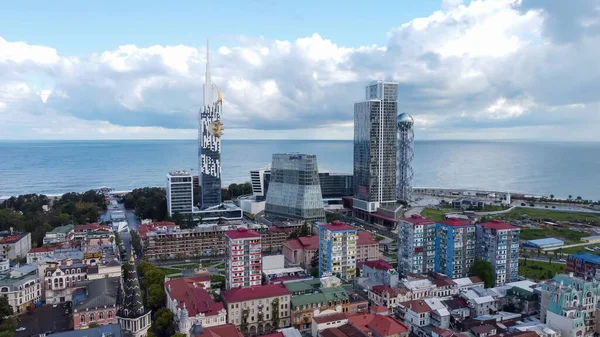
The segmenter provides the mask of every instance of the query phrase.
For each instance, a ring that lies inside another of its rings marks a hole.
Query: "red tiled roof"
[[[408,332],[408,327],[392,318],[388,316],[376,315],[371,322],[367,324],[367,328],[368,328],[375,332],[380,336],[388,336]]]
[[[367,261],[362,264],[365,265],[373,269],[382,270],[386,271],[394,268],[393,267],[390,263],[384,260],[379,260],[371,261]]]
[[[445,225],[454,227],[459,226],[471,225],[471,223],[467,221],[460,219],[452,217],[450,218],[449,218],[439,222],[440,223]]]
[[[441,277],[433,280],[433,282],[436,286],[437,287],[454,286],[457,285],[453,280],[447,277]]]
[[[96,230],[100,228],[100,225],[97,223],[93,223],[89,224],[82,224],[76,225],[74,229],[75,231],[90,230]]]
[[[382,294],[387,292],[388,293],[390,297],[394,297],[398,295],[397,291],[390,286],[388,285],[375,285],[377,286],[373,286],[371,290],[372,292],[381,296]]]
[[[381,306],[375,305],[370,307],[370,310],[375,313],[381,313],[388,312],[388,308],[384,306]]]
[[[252,230],[250,230],[246,228],[239,228],[236,230],[228,231],[225,233],[229,238],[234,239],[240,239],[255,238],[259,238],[260,236],[261,235]]]
[[[483,282],[480,277],[476,276],[471,276],[468,278],[472,281],[470,282],[477,283],[483,283]]]
[[[319,238],[318,236],[314,236],[310,235],[312,236],[300,237],[298,238],[299,242],[300,242],[304,249],[313,250],[315,250],[319,248]]]
[[[244,337],[237,329],[235,325],[231,324],[226,324],[224,325],[214,326],[205,328],[203,333],[196,335],[192,337]]]
[[[480,225],[480,226],[498,230],[510,230],[518,228],[503,221],[499,220],[493,220],[488,222],[478,224]]]
[[[359,328],[351,324],[346,324],[339,327],[326,329],[319,333],[322,337],[364,337],[364,335]],[[366,330],[365,333],[369,333]]]
[[[194,287],[194,282],[200,282],[200,280],[205,279],[205,274],[198,277],[188,278],[180,278],[171,280],[165,283],[165,288],[171,299],[176,299],[179,303],[177,307],[182,309],[185,304],[189,317],[193,317],[201,313],[207,316],[211,316],[218,315],[220,311],[224,309],[224,306],[222,302],[215,302],[201,284],[197,284]]]
[[[336,220],[335,220],[330,223],[331,224],[321,225],[321,227],[326,229],[330,231],[338,231],[355,230],[355,228],[340,221]]]
[[[401,303],[406,308],[418,313],[422,313],[431,312],[431,308],[428,305],[424,300],[411,300],[413,301],[409,301]]]
[[[226,303],[231,303],[240,302],[257,299],[274,297],[276,296],[291,295],[290,291],[284,286],[281,284],[274,284],[272,285],[266,285],[256,286],[245,288],[236,288],[228,290],[223,291],[222,295]]]
[[[349,323],[350,323],[369,335],[371,335],[371,330],[383,337],[408,331],[408,329],[405,325],[394,319],[388,316],[370,313],[366,314],[357,314],[348,316]]]
[[[378,242],[374,239],[372,234],[368,232],[364,231],[358,231],[357,234],[358,236],[357,241],[357,245],[368,245],[377,244],[378,246]]]
[[[17,242],[27,234],[23,233],[19,233],[17,234],[16,234],[0,238],[0,243],[7,244],[11,244]]]
[[[51,252],[55,250],[57,248],[53,247],[46,247],[42,246],[42,247],[33,248],[27,253],[36,253]]]
[[[422,216],[419,214],[412,214],[411,216],[403,219],[403,221],[405,221],[413,224],[414,225],[432,224],[436,223],[435,222],[427,218]]]
[[[452,330],[439,328],[440,327],[434,327],[433,330],[435,332],[442,337],[466,337],[466,335],[461,333],[456,332]]]
[[[160,227],[172,228],[177,226],[174,222],[164,221],[160,222],[155,222],[141,225],[137,227],[137,230],[141,238],[144,239],[146,238],[148,233],[150,232],[154,232],[155,231]]]
[[[334,313],[325,315],[317,316],[313,316],[314,321],[318,324],[319,324],[338,321],[347,319],[346,315],[342,313]]]

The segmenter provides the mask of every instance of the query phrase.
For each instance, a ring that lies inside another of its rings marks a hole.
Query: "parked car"
[[[566,263],[566,260],[564,259],[559,259],[559,262],[564,263]]]
[[[24,327],[20,327],[15,330],[17,332],[21,332],[26,330],[26,328]]]

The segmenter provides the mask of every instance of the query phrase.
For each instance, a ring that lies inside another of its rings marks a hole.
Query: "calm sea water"
[[[499,142],[467,141],[415,141],[414,186],[475,188],[561,196],[580,196],[587,198],[600,199],[600,143],[568,143],[503,141]],[[82,191],[103,186],[109,186],[117,190],[126,190],[147,186],[166,186],[166,172],[177,169],[197,169],[197,144],[196,140],[171,141],[34,141],[22,142],[0,141],[0,197],[25,193],[37,193],[54,194],[72,191]],[[317,154],[320,170],[352,173],[353,147],[352,141],[309,141],[301,140],[267,141],[255,140],[249,141],[223,140],[223,184],[249,181],[249,170],[269,165],[273,152],[300,152]]]

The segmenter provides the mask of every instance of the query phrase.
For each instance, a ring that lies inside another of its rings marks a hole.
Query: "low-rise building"
[[[290,298],[290,292],[284,285],[265,285],[243,288],[236,288],[222,291],[222,296],[224,304],[228,314],[228,323],[233,324],[237,327],[245,334],[261,334],[272,331],[280,327],[284,327],[289,326],[290,322],[291,303]]]
[[[406,325],[389,316],[370,313],[365,314],[359,314],[349,315],[348,318],[349,324],[355,327],[362,332],[363,336],[384,337],[407,337],[409,334],[409,329]],[[355,335],[346,335],[349,336],[357,336]],[[339,337],[343,335],[335,335]]]
[[[57,227],[46,233],[43,239],[43,244],[55,244],[68,243],[72,238],[74,231],[74,225],[65,225]]]
[[[76,260],[84,260],[84,253],[78,248],[68,248],[62,249],[51,247],[39,247],[37,248],[32,248],[27,254],[27,264],[35,263],[39,265],[44,264],[55,261],[61,261],[69,259]]]
[[[11,231],[0,232],[0,259],[8,259],[12,260],[18,257],[25,257],[27,253],[31,250],[31,233],[19,233],[13,232],[11,227]]]
[[[362,272],[361,276],[367,278],[371,284],[376,285],[388,285],[392,287],[396,287],[399,282],[399,276],[397,271],[393,268],[391,264],[384,260],[376,260],[374,261],[367,261],[362,264]]]
[[[176,278],[176,279],[165,281],[166,307],[173,312],[176,321],[175,325],[179,333],[188,334],[194,324],[198,324],[205,328],[215,326],[222,325],[227,323],[227,311],[222,302],[217,302],[210,296],[205,287],[206,282],[210,284],[210,277],[207,273],[193,277]]]
[[[595,255],[586,253],[579,253],[575,254],[572,254],[567,257],[566,267],[566,271],[574,274],[575,277],[580,277],[585,279],[590,280],[594,279],[597,271],[600,270],[600,256]]]
[[[381,255],[379,249],[379,243],[376,241],[371,233],[364,231],[357,231],[356,252],[356,262],[374,261],[380,259]]]
[[[240,333],[236,326],[232,324],[223,324],[225,325],[214,326],[205,328],[200,325],[196,325],[191,328],[192,329],[186,334],[191,337],[244,337],[244,335]]]
[[[347,317],[344,313],[332,312],[334,313],[323,314],[316,316],[312,316],[312,323],[311,332],[313,337],[317,337],[321,331],[326,329],[339,327],[348,323]]]
[[[79,261],[70,260],[50,262],[45,269],[43,278],[44,282],[45,296],[46,302],[51,304],[67,302],[72,300],[74,291],[79,288],[85,287],[85,282],[87,279],[87,274],[88,266]]]
[[[28,309],[40,304],[42,300],[42,283],[38,275],[37,267],[33,265],[25,265],[18,268],[8,271],[3,272],[0,276],[0,296],[6,297],[15,314],[23,313]]]
[[[495,314],[500,309],[500,305],[499,294],[491,289],[479,288],[474,288],[464,292],[462,292],[460,296],[466,300],[469,306],[471,312],[470,315],[471,317],[475,318],[482,315],[486,315]]]
[[[91,323],[95,323],[101,325],[117,323],[118,294],[120,283],[120,278],[103,278],[89,282],[86,287],[76,291],[73,300],[73,328],[76,330],[83,329],[87,329]]]
[[[311,270],[311,263],[315,255],[318,255],[319,245],[319,236],[307,236],[305,237],[300,237],[284,242],[282,252],[286,259],[293,264],[297,264],[308,270]]]
[[[409,328],[412,333],[417,334],[421,328],[431,324],[430,318],[430,314],[432,310],[429,306],[425,301],[421,299],[422,300],[414,300],[406,302],[400,303],[398,306],[398,315],[402,318]]]
[[[376,305],[387,307],[390,312],[393,312],[399,303],[398,299],[399,295],[398,291],[388,285],[378,285],[373,287],[368,291],[368,295],[370,302]]]
[[[123,337],[124,335],[123,330],[120,324],[107,324],[96,327],[90,328],[83,330],[75,330],[59,332],[52,332],[53,337]]]

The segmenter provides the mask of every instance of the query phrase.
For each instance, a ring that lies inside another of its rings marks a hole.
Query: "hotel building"
[[[168,214],[171,218],[175,213],[186,214],[193,213],[193,187],[192,176],[186,171],[172,171],[167,176],[167,186],[166,193]]]

